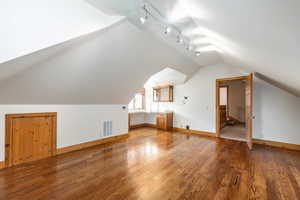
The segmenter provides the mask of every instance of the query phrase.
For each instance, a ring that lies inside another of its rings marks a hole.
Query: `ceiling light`
[[[169,34],[171,31],[171,27],[167,26],[165,30],[165,34]]]
[[[196,52],[195,53],[196,56],[200,56],[200,52],[198,51]]]
[[[145,6],[144,4],[143,9],[145,12],[145,16],[144,17],[140,17],[140,21],[142,24],[146,24],[145,23],[148,19],[148,12],[146,8],[146,4]]]
[[[181,44],[182,42],[183,44],[183,39],[179,34],[177,37],[177,43]]]
[[[142,24],[145,24],[146,20],[147,22],[148,16],[146,14],[145,17],[140,17],[140,20]]]
[[[191,49],[192,51],[192,46],[190,45],[189,44],[186,48],[186,50],[190,51]]]

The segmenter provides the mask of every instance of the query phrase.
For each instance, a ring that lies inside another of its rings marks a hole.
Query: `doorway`
[[[6,125],[5,148],[5,167],[7,167],[41,159],[52,156],[56,155],[56,129],[57,113],[32,113],[30,114],[10,114],[6,115]]]
[[[253,75],[251,74],[248,76],[244,76],[219,79],[216,80],[216,128],[217,136],[219,137],[247,142],[249,149],[252,149],[252,114],[253,82]]]

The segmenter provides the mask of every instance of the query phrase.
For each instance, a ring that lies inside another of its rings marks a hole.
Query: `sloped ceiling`
[[[185,74],[171,68],[168,67],[156,73],[150,77],[147,81],[144,86],[146,88],[150,88],[154,86],[163,85],[175,85],[184,84],[187,78],[187,77]]]
[[[216,56],[211,56],[211,53],[204,52],[198,58],[192,57],[199,65],[210,65],[215,62],[222,62],[247,69],[247,70],[259,73],[268,79],[272,80],[285,89],[300,97],[300,78],[299,80],[300,68],[299,50],[300,34],[300,1],[296,0],[287,0],[283,1],[265,0],[228,1],[210,0],[148,0],[147,2],[155,6],[166,19],[168,23],[174,24],[183,30],[183,35],[191,38],[192,42],[197,45],[212,45],[223,59],[220,59]],[[133,22],[137,21],[138,17],[144,15],[140,8],[145,1],[139,0],[130,0],[130,8],[133,8],[134,2],[136,11],[128,9],[123,5],[116,11],[128,16]],[[151,23],[145,23],[144,29],[154,31],[156,35],[163,35],[163,30],[153,28]],[[90,2],[104,2],[107,0],[87,0]],[[191,52],[181,51],[188,56],[191,56]],[[173,42],[176,49],[179,46]],[[164,39],[168,44],[168,38]],[[106,6],[110,6],[107,2]]]
[[[300,29],[298,20],[300,16],[300,2],[296,0],[277,1],[269,0],[224,1],[210,0],[199,1],[195,0],[176,1],[172,0],[148,0],[165,16],[169,23],[173,23],[183,30],[182,34],[190,39],[196,49],[201,49],[201,54],[198,58],[190,51],[186,51],[184,47],[174,43],[173,38],[163,35],[163,30],[150,20],[143,26],[139,22],[143,0],[130,0],[126,1],[110,0],[53,0],[29,1],[6,0],[1,3],[0,20],[1,24],[0,51],[0,103],[7,104],[127,104],[134,93],[140,89],[149,77],[167,67],[172,68],[186,74],[188,79],[201,66],[207,66],[222,62],[256,72],[267,80],[271,80],[296,95],[300,96],[300,79],[298,78],[300,61],[298,48]],[[209,45],[216,48],[211,51],[204,51],[202,45]]]
[[[135,92],[142,88],[144,84],[151,75],[169,66],[190,76],[199,69],[198,65],[181,55],[174,49],[152,37],[150,34],[143,32],[126,20],[124,20],[116,24],[103,30],[98,31],[39,51],[7,62],[0,65],[0,73],[10,68],[15,69],[0,80],[0,104],[127,104],[133,96]]]
[[[14,0],[2,0],[0,8],[0,59],[0,63],[3,63],[9,60],[55,45],[88,33],[100,30],[113,24],[121,20],[124,17],[116,16],[111,16],[104,14],[84,0],[28,0],[24,1]]]

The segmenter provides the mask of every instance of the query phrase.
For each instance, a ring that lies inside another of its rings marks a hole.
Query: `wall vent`
[[[110,120],[108,121],[104,121],[103,126],[103,136],[105,137],[112,136],[112,121]]]

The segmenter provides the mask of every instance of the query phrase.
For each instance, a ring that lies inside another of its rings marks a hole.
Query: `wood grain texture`
[[[129,128],[130,130],[138,128],[142,128],[146,127],[157,128],[156,124],[144,123],[140,123],[142,124],[131,125]]]
[[[161,86],[157,86],[153,87],[153,102],[173,102],[173,90],[174,90],[172,85],[165,85]],[[168,98],[166,99],[162,99],[162,91],[163,89],[167,89],[168,93]]]
[[[57,149],[57,154],[61,154],[70,152],[79,150],[90,147],[97,145],[108,143],[121,139],[123,139],[129,137],[129,134],[121,134],[123,135],[119,135],[107,138],[97,140],[83,143],[78,144],[70,146]]]
[[[253,139],[253,143],[260,144],[262,144],[275,147],[285,148],[287,149],[300,151],[300,145],[287,143],[273,141],[258,139]]]
[[[18,164],[26,162],[30,162],[36,160],[42,159],[56,154],[56,128],[57,114],[52,112],[50,113],[37,113],[15,114],[6,114],[6,123],[5,146],[5,166],[7,167]]]
[[[204,136],[215,137],[216,137],[216,133],[204,131],[194,130],[189,130],[182,128],[175,128],[174,126],[173,131],[174,131],[190,134],[196,134]]]
[[[246,81],[245,96],[246,94],[245,98],[246,114],[245,113],[246,119],[246,124],[247,138],[247,142],[249,149],[252,149],[253,145],[253,136],[252,138],[253,132],[252,134],[253,128],[253,75],[252,73],[247,77]]]
[[[165,113],[161,114],[157,114],[156,117],[156,128],[164,130],[172,130],[173,126],[173,113]]]
[[[0,161],[0,169],[6,168],[5,167],[5,161]]]
[[[236,77],[232,77],[226,78],[216,79],[217,82],[229,81],[244,80],[245,80],[249,77],[247,76],[240,76]]]
[[[146,127],[146,124],[145,123],[141,123],[141,124],[130,125],[129,127],[129,131],[130,130],[138,128]]]
[[[203,199],[208,200],[215,199],[242,200],[267,199],[271,200],[282,199],[300,199],[300,152],[270,147],[256,144],[253,150],[249,151],[246,143],[212,137],[204,137],[197,135],[163,131],[149,128],[131,130],[129,138],[96,146],[82,150],[68,153],[45,159],[0,170],[0,199],[21,200],[37,199],[50,200],[78,199],[83,200],[138,200],[199,200]]]

